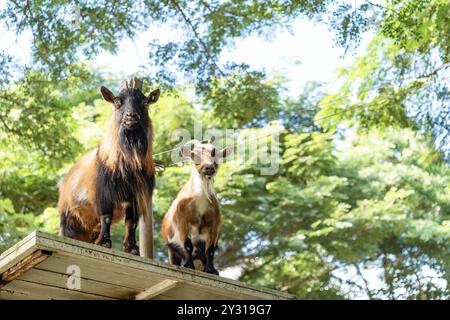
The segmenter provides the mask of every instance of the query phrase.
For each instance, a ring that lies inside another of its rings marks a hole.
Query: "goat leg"
[[[195,244],[193,259],[199,259],[201,262],[203,266],[204,269],[206,265],[206,256],[205,247],[206,245],[204,240],[198,240]]]
[[[186,239],[184,242],[184,247],[186,251],[186,261],[184,265],[183,266],[187,268],[195,269],[192,256],[193,250],[193,246],[192,242],[190,238],[186,238]]]
[[[210,273],[212,274],[219,275],[219,273],[216,268],[215,270],[214,263],[214,256],[216,248],[216,245],[214,244],[207,249],[206,254],[206,264],[204,270],[204,272]]]
[[[138,245],[136,243],[136,230],[138,222],[138,218],[136,212],[132,206],[131,206],[126,209],[125,224],[125,234],[123,246],[125,252],[130,253],[134,255],[138,255],[140,254]]]
[[[100,233],[98,237],[95,242],[95,244],[110,248],[112,247],[112,243],[110,237],[110,231],[112,220],[112,215],[108,214],[109,215],[102,215],[101,218],[101,228]]]

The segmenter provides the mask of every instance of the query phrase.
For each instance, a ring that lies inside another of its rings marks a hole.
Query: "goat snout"
[[[125,120],[130,121],[138,121],[140,117],[139,116],[138,114],[131,112],[127,112],[125,115]]]
[[[203,173],[207,176],[212,176],[214,175],[216,171],[214,167],[215,166],[205,166],[203,169]]]
[[[130,128],[134,128],[139,123],[140,117],[138,114],[131,112],[127,112],[124,116],[124,121],[123,121],[126,127]]]

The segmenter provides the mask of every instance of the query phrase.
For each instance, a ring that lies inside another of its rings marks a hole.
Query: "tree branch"
[[[383,272],[385,283],[386,283],[388,287],[388,291],[389,299],[393,300],[395,299],[393,279],[392,275],[389,274],[390,261],[389,261],[386,250],[382,249],[383,254],[382,257]]]
[[[272,262],[278,258],[280,257],[276,256],[272,256],[272,257],[268,259],[258,266],[251,269],[246,270],[240,275],[243,276],[248,276],[256,272]]]
[[[0,114],[0,121],[3,125],[6,130],[11,133],[19,136],[23,136],[22,133],[9,126],[6,120],[6,118],[7,116],[3,114]],[[11,102],[17,105],[21,105],[20,104],[17,100],[14,100],[10,97],[4,95],[0,95],[0,99],[2,99],[6,101]]]
[[[202,39],[196,28],[192,22],[187,16],[186,14],[180,6],[177,0],[171,0],[175,8],[181,15],[186,24],[188,25],[193,32],[195,37],[201,46],[208,61],[210,63],[216,68],[223,77],[227,76],[221,69],[217,64],[213,58],[208,48]]]
[[[15,0],[12,0],[12,2],[19,11],[22,11],[23,16],[17,27],[16,38],[16,42],[17,40],[17,33],[21,31],[20,30],[25,22],[26,19],[30,19],[29,18],[27,14],[27,11],[29,11],[29,0],[27,0],[25,1],[25,5],[23,7],[18,4]]]
[[[3,115],[0,114],[0,121],[8,132],[15,134],[19,136],[21,136],[21,133],[14,129],[10,127],[9,126],[6,121]]]
[[[366,3],[372,6],[377,7],[384,10],[386,10],[388,9],[383,6],[379,4],[376,4],[368,0],[365,0]]]
[[[216,14],[219,10],[223,12],[227,13],[237,18],[243,18],[239,14],[233,11],[227,9],[223,6],[219,8],[215,7],[216,8],[212,8],[207,2],[208,1],[203,1],[201,0],[200,3],[208,10],[210,14]],[[257,21],[253,19],[254,20],[249,20],[253,22],[257,22]],[[249,19],[249,17],[246,18]]]
[[[437,73],[441,70],[446,68],[450,66],[450,62],[448,62],[441,65],[442,66],[437,67],[427,74],[422,75],[422,76],[416,79],[416,81],[419,80],[423,78],[427,78],[431,76],[436,74]]]
[[[356,262],[354,265],[356,269],[358,274],[362,280],[363,281],[366,292],[370,300],[373,300],[373,295],[370,289],[369,288],[368,283],[364,276],[363,275],[359,266]]]

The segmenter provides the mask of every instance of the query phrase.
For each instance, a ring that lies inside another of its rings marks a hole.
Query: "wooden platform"
[[[35,231],[0,256],[0,299],[188,299],[192,300],[201,299],[294,299],[291,295],[273,290],[255,287],[233,280],[140,257],[67,238]],[[80,270],[79,276],[72,274],[73,270]]]

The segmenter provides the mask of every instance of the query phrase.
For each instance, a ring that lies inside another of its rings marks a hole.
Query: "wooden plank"
[[[48,251],[40,250],[36,250],[36,251],[5,271],[0,277],[0,287],[22,275],[23,273],[37,265],[49,257],[52,253]]]
[[[160,294],[162,295],[159,295],[153,298],[152,300],[181,300],[177,298],[172,296],[169,296],[165,294]]]
[[[238,294],[234,292],[221,288],[213,287],[209,287],[201,285],[194,283],[180,283],[175,289],[165,292],[164,296],[168,296],[173,297],[177,299],[184,300],[212,300],[210,299],[219,300],[261,300],[262,298],[252,295],[248,295],[240,293]]]
[[[168,279],[166,279],[149,288],[142,292],[137,294],[134,298],[136,300],[149,300],[167,291],[176,287],[179,282],[179,281]]]
[[[139,291],[125,287],[113,285],[99,281],[80,277],[80,292],[112,298],[119,299],[127,299],[132,295],[136,294]],[[28,271],[19,278],[19,280],[23,280],[63,289],[67,289],[67,282],[69,275],[44,270],[37,268]]]
[[[168,292],[165,294],[169,295],[176,294],[178,299],[193,300],[206,300],[210,299],[221,300],[260,300],[264,298],[250,294],[246,294],[241,292],[237,293],[223,288],[217,287],[212,287],[204,286],[193,282],[191,283],[184,283],[179,286],[179,292]]]
[[[127,273],[117,273],[115,267],[109,268],[103,263],[94,262],[93,266],[91,261],[84,266],[81,262],[87,263],[84,261],[57,253],[42,263],[41,263],[37,269],[33,269],[22,275],[20,279],[58,287],[65,287],[68,275],[57,272],[48,271],[47,269],[64,272],[70,264],[76,264],[80,266],[81,272],[81,291],[93,294],[98,294],[120,299],[124,299],[136,294],[140,291],[144,291],[144,289],[139,290],[126,288],[122,291],[117,292],[116,285],[107,283],[100,283],[104,288],[100,291],[94,283],[89,286],[85,282],[85,276],[97,277],[100,273],[106,281],[116,281],[121,278],[126,282],[132,281],[137,284],[139,282],[142,287],[142,283],[152,283],[154,275],[138,270],[133,271],[133,277],[130,277],[129,268]],[[191,284],[186,284],[180,283],[181,286],[164,295],[163,299],[235,299],[244,297],[232,296],[228,291],[224,291],[230,296],[219,294],[218,290],[214,288],[205,288],[201,286],[194,286]],[[139,276],[136,280],[136,272]],[[22,298],[28,299],[28,295]],[[91,270],[86,270],[87,266]],[[8,297],[4,299],[9,299],[12,297]]]
[[[48,271],[62,273],[66,273],[67,267],[71,265],[75,265],[79,267],[81,271],[81,278],[99,281],[113,285],[125,287],[139,293],[165,279],[164,277],[155,276],[150,278],[148,273],[140,270],[135,270],[119,265],[115,265],[104,261],[100,261],[96,259],[74,256],[63,252],[58,253],[54,253],[51,258],[39,265],[39,268]]]
[[[80,258],[76,256],[72,256],[66,253],[61,252],[59,253],[54,253],[50,260],[45,261],[38,267],[43,269],[61,272],[67,269],[67,266],[74,264],[80,267],[81,271],[81,277],[99,280],[115,285],[124,285],[133,288],[137,292],[141,292],[150,287],[168,278],[161,277],[159,274],[150,273],[139,269],[132,269],[119,265],[110,264],[96,259],[84,258]],[[182,299],[184,298],[191,299],[197,295],[197,289],[201,299],[234,299],[238,298],[245,299],[250,299],[246,296],[239,296],[226,290],[207,287],[208,292],[204,292],[205,288],[197,284],[194,288],[189,290],[189,293],[181,292],[185,289],[173,290],[171,294],[173,299]],[[131,272],[134,277],[129,277]],[[182,286],[189,285],[181,283]],[[255,299],[253,295],[251,299]]]
[[[32,254],[35,250],[47,250],[53,252],[52,256],[32,268],[19,268],[21,276],[0,289],[0,297],[7,299],[12,299],[20,297],[50,299],[78,296],[82,299],[113,298],[123,299],[140,295],[141,299],[147,296],[156,299],[293,299],[292,295],[268,289],[247,285],[241,282],[190,269],[184,268],[106,248],[58,236],[50,235],[40,232],[34,232],[19,243],[1,255],[0,266],[4,271],[21,262],[25,257],[30,256],[27,261],[36,261]],[[67,289],[67,268],[70,264],[80,266],[81,272],[82,292]],[[45,286],[50,289],[44,291]]]
[[[130,278],[130,269],[119,265],[113,265],[94,259],[82,259],[61,252],[59,253],[54,253],[51,258],[45,261],[39,265],[39,269],[43,269],[49,271],[65,273],[68,266],[74,264],[80,267],[82,279],[94,279],[115,286],[121,286],[131,290],[136,294],[166,279],[157,275],[140,270],[133,269],[132,274],[134,275]],[[205,288],[199,285],[192,286],[192,284],[188,284],[180,283],[179,290],[174,290],[171,293],[171,299],[191,299],[199,295],[199,299],[237,299],[236,295],[227,291],[214,288]],[[188,285],[192,287],[188,292],[184,292]],[[242,299],[250,299],[246,296],[238,296]],[[251,299],[255,299],[252,295]]]
[[[18,262],[23,259],[34,251],[36,250],[35,244],[36,240],[37,231],[34,231],[15,245],[4,252],[0,256],[0,274],[1,274]]]
[[[246,299],[244,295],[234,293],[227,290],[222,290],[215,287],[207,287],[199,285],[192,283],[181,283],[175,288],[164,293],[165,298],[168,297],[181,300],[233,300],[235,299],[240,300],[244,300]],[[252,299],[257,299],[253,297]]]
[[[192,282],[200,285],[221,288],[229,291],[234,295],[240,295],[251,296],[257,299],[293,299],[293,296],[285,293],[244,284],[241,282],[209,274],[203,272],[179,267],[132,255],[119,251],[105,248],[71,239],[41,233],[37,232],[36,245],[39,248],[59,252],[65,252],[74,256],[95,259],[99,261],[110,262],[117,266],[119,265],[137,270],[147,271],[165,278],[173,279],[185,282]]]
[[[65,300],[69,299],[86,300],[113,300],[112,298],[96,295],[91,294],[79,291],[45,285],[38,283],[16,279],[9,283],[1,289],[17,294],[21,294],[39,298],[40,299],[54,299]]]
[[[25,293],[21,292],[11,291],[13,290],[0,289],[0,300],[41,300],[45,299],[48,300],[48,299]]]

